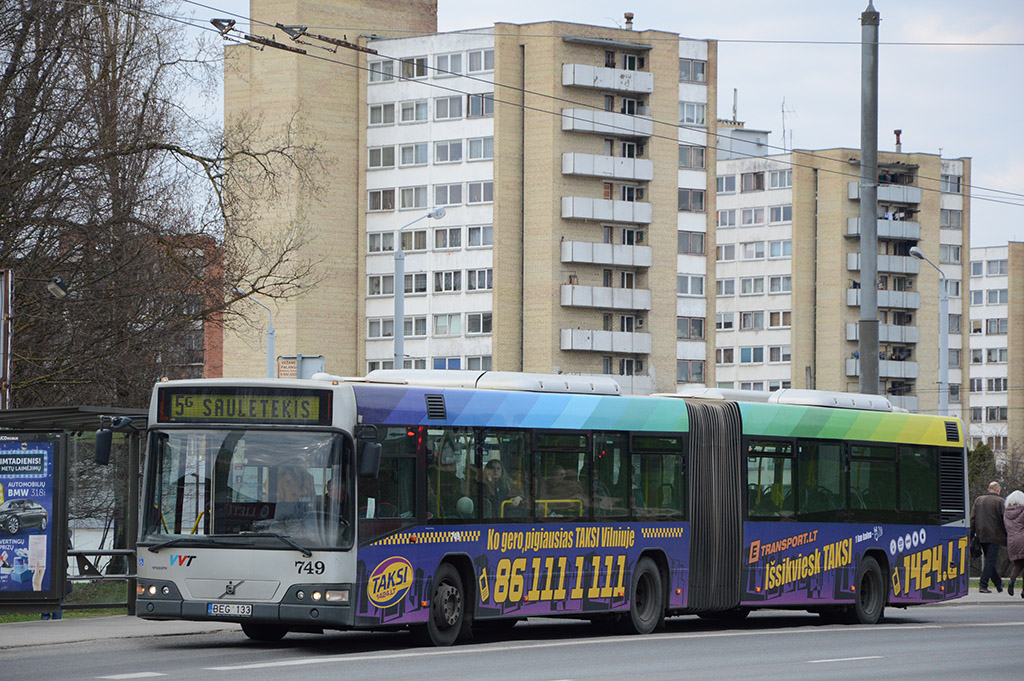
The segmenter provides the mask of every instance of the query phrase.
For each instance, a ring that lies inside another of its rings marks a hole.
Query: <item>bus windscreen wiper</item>
[[[172,539],[147,547],[150,552],[156,552],[160,549],[171,546],[184,543],[189,543],[206,544],[224,546],[230,546],[231,544],[227,542],[216,541],[216,538],[225,538],[238,536],[233,534],[208,534],[206,535],[195,535],[183,536]]]
[[[262,538],[263,537],[278,539],[296,550],[300,551],[305,557],[309,557],[313,555],[309,549],[304,547],[290,539],[289,536],[274,532],[260,531],[262,532],[242,532],[237,536]]]

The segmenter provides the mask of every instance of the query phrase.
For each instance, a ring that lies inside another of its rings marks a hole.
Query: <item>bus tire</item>
[[[886,598],[886,592],[881,568],[876,560],[869,556],[864,556],[860,562],[855,582],[856,590],[854,604],[850,612],[852,623],[874,624],[881,620],[884,610]]]
[[[242,630],[248,638],[255,641],[268,642],[275,642],[281,640],[288,632],[287,627],[278,624],[260,623],[247,623],[241,623]]]
[[[457,569],[449,563],[442,563],[435,574],[432,583],[432,594],[426,632],[429,642],[438,647],[450,646],[459,638],[465,623],[466,598],[461,577]]]
[[[630,602],[629,612],[624,614],[619,621],[622,632],[630,634],[650,634],[664,619],[664,589],[660,573],[654,561],[647,557],[643,557],[636,564],[631,577]]]

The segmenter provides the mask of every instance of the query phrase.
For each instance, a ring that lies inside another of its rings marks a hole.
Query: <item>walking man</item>
[[[989,484],[987,493],[980,496],[972,504],[970,517],[971,533],[978,536],[982,547],[983,566],[979,583],[980,593],[990,593],[988,586],[990,579],[998,592],[1003,592],[1002,581],[997,570],[997,563],[1000,547],[1006,547],[1007,537],[1003,520],[1004,500],[1000,495],[1001,487],[998,482],[994,481]]]

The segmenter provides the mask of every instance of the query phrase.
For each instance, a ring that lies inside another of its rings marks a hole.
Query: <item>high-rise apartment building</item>
[[[393,334],[404,333],[407,368],[480,368],[614,376],[627,392],[675,391],[677,384],[705,383],[708,352],[706,280],[710,264],[707,249],[715,160],[716,42],[682,39],[677,34],[551,22],[523,25],[499,24],[480,30],[437,34],[435,2],[272,2],[252,0],[253,16],[269,23],[380,28],[357,39],[374,53],[338,54],[348,66],[283,52],[230,49],[226,74],[226,117],[259,116],[271,127],[300,117],[303,134],[323,150],[329,171],[317,196],[287,195],[266,205],[263,227],[270,236],[298,221],[314,239],[309,253],[322,262],[319,284],[301,297],[276,307],[277,354],[324,354],[331,372],[351,375],[393,366]],[[225,375],[260,375],[259,330],[225,335]],[[403,282],[393,280],[396,238],[406,258]],[[405,291],[404,320],[394,320],[394,287]],[[443,219],[421,219],[434,206],[446,207]]]
[[[767,133],[723,123],[716,179],[715,382],[719,387],[771,390],[788,387],[859,392],[858,318],[861,293],[866,286],[878,287],[880,389],[895,405],[914,412],[938,413],[938,383],[939,273],[908,253],[916,245],[947,277],[949,297],[949,414],[960,415],[963,358],[967,352],[967,288],[969,228],[969,159],[943,159],[931,154],[880,152],[878,196],[878,281],[865,283],[860,274],[859,149],[796,150],[780,154],[768,154]]]
[[[1011,242],[1006,246],[972,248],[970,252],[969,304],[970,308],[969,335],[969,376],[970,433],[973,444],[986,443],[999,457],[1015,451],[1018,456],[1024,451],[1024,369],[1024,242]]]

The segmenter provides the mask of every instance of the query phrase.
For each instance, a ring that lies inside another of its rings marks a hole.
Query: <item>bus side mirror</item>
[[[112,432],[110,429],[102,428],[95,432],[95,445],[94,460],[97,465],[109,465],[112,442]]]
[[[378,478],[382,449],[382,444],[375,442],[362,442],[359,451],[358,472],[359,476],[365,478]]]

